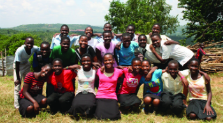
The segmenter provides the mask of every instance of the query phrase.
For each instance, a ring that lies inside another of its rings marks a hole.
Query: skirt
[[[121,119],[121,117],[119,109],[117,100],[113,99],[106,99],[98,98],[96,101],[96,107],[95,116],[98,120],[105,119],[116,120]]]
[[[211,106],[212,109],[214,113],[214,115],[210,114],[212,115],[207,115],[206,111],[205,113],[203,113],[205,106],[207,102],[206,100],[200,100],[194,99],[190,101],[187,109],[186,110],[186,114],[188,117],[190,113],[195,113],[199,119],[204,119],[208,117],[215,118],[217,117],[217,115],[213,107]]]
[[[19,101],[19,106],[20,104],[19,111],[22,116],[25,116],[26,114],[26,110],[29,106],[33,106],[33,103],[29,100],[25,98],[20,98]],[[38,104],[40,104],[42,100],[42,99],[46,98],[46,97],[40,94],[37,95],[32,97],[33,99],[37,101]]]
[[[96,102],[95,95],[92,93],[83,94],[82,92],[81,92],[77,94],[72,103],[72,105],[70,109],[69,108],[68,113],[74,115],[72,116],[77,116],[78,113],[83,114],[89,115],[93,115],[95,111],[96,106]]]
[[[144,99],[146,97],[151,97],[153,99],[157,99],[161,100],[161,97],[153,94],[145,94],[143,98]]]
[[[131,106],[135,104],[141,104],[141,100],[138,98],[136,94],[119,94],[118,96],[118,100],[120,104],[121,107],[126,107]]]

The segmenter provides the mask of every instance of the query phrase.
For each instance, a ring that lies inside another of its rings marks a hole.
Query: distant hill
[[[20,31],[48,31],[46,30],[51,31],[58,31],[58,33],[62,24],[28,24],[26,25],[22,25],[15,27],[9,29],[12,29]],[[70,30],[75,30],[79,29],[84,30],[86,27],[91,26],[93,28],[94,32],[103,32],[103,27],[96,26],[92,26],[87,24],[66,24],[68,25]]]

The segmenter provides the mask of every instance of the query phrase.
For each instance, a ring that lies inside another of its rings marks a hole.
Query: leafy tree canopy
[[[136,28],[135,29],[136,32],[148,34],[151,30],[154,23],[159,23],[162,29],[161,28],[161,33],[171,33],[176,31],[176,27],[180,25],[178,21],[177,16],[173,16],[169,15],[169,13],[172,7],[165,2],[165,0],[129,0],[125,3],[123,3],[118,0],[113,0],[110,4],[109,13],[105,16],[105,20],[110,23],[113,27],[114,32],[125,32],[126,27],[130,24],[134,24]]]
[[[186,29],[183,30],[183,34],[187,34],[187,38],[194,37],[196,43],[197,42],[201,42],[209,40],[213,40],[218,41],[223,39],[223,1],[221,0],[179,0],[178,8],[184,8],[185,10],[183,11],[184,15],[183,14],[183,19],[186,20],[191,21],[186,25]]]

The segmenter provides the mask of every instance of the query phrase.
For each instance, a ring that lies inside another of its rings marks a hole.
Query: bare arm
[[[21,84],[21,81],[19,73],[20,69],[19,70],[20,64],[20,62],[16,62],[16,67],[15,65],[16,69],[16,75],[17,79],[14,83],[16,87],[18,84]]]
[[[99,63],[102,64],[102,62],[101,51],[100,50],[96,48],[96,55]]]
[[[204,109],[203,113],[207,113],[207,115],[209,115],[214,114],[213,110],[212,110],[210,105],[212,97],[212,93],[210,83],[210,81],[205,83],[208,83],[206,84],[207,98],[207,102]]]
[[[34,99],[33,98],[29,93],[28,91],[29,85],[30,84],[24,83],[23,88],[23,94],[25,98],[26,98],[33,103],[34,107],[34,110],[37,114],[39,111],[39,106],[38,102]]]
[[[156,52],[154,47],[152,46],[154,45],[150,45],[150,48],[153,53],[161,63],[165,63],[167,60],[166,59],[162,59],[162,57]]]
[[[147,75],[146,75],[145,79],[146,81],[150,81],[152,77],[152,73],[158,68],[156,65],[154,68],[153,66]]]
[[[172,40],[168,40],[163,44],[168,45],[175,44],[179,44],[179,42]]]
[[[185,99],[183,99],[183,103],[187,106],[187,102],[186,101],[188,93],[188,81],[187,80],[179,70],[178,74],[181,78],[181,79],[183,86],[183,94],[185,95]]]

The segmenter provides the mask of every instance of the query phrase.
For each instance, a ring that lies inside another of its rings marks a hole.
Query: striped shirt
[[[38,94],[42,94],[42,90],[44,83],[45,81],[46,83],[46,79],[41,80],[37,80],[34,76],[34,73],[33,72],[29,72],[26,76],[24,80],[24,84],[25,83],[29,85],[28,92],[31,96],[34,96]],[[21,98],[25,98],[23,94],[23,87],[19,93],[20,97]]]

